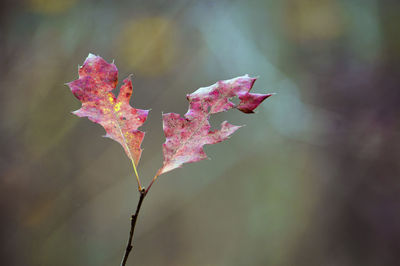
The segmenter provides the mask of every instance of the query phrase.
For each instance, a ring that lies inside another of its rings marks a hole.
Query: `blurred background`
[[[400,125],[399,120],[400,2],[395,0],[333,0],[165,1],[8,0],[1,2],[0,10],[0,130],[1,148],[0,211],[1,265],[119,265],[127,241],[130,215],[134,211],[138,198],[135,178],[129,161],[118,143],[100,137],[105,133],[101,126],[70,114],[81,105],[64,84],[78,77],[77,68],[91,52],[117,64],[120,80],[133,73],[134,93],[131,104],[138,108],[152,110],[143,129],[147,132],[139,172],[143,183],[147,184],[162,163],[161,145],[164,141],[161,119],[161,112],[185,113],[188,107],[185,95],[200,87],[247,73],[259,77],[254,87],[255,92],[274,92],[278,93],[263,103],[257,114],[249,116],[235,110],[213,117],[213,126],[224,120],[238,125],[246,124],[227,141],[205,148],[211,159],[188,165],[160,177],[145,200],[136,230],[134,251],[127,265],[216,265],[328,265],[400,265],[400,247]]]

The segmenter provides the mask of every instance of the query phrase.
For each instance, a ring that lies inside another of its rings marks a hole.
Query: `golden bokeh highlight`
[[[164,17],[146,17],[126,23],[117,39],[117,52],[118,50],[120,60],[136,73],[148,76],[157,76],[165,73],[172,68],[176,54],[177,46],[177,34],[176,25],[170,20]]]
[[[335,1],[329,0],[291,0],[285,10],[287,14],[284,18],[287,31],[290,37],[299,41],[316,40],[331,40],[340,36],[344,30],[344,19],[342,7]]]
[[[27,2],[27,6],[29,10],[39,13],[46,14],[57,14],[62,13],[68,10],[74,6],[77,2],[77,0],[28,0]]]

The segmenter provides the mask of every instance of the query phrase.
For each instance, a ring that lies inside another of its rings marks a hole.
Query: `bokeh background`
[[[205,148],[211,159],[188,165],[160,177],[146,199],[137,226],[134,250],[128,265],[210,265],[305,265],[347,266],[354,265],[400,265],[400,125],[399,120],[400,2],[396,0],[342,0],[156,1],[11,0],[0,2],[0,108],[1,168],[0,191],[0,265],[119,265],[128,236],[130,216],[139,197],[130,163],[119,144],[101,137],[105,132],[100,126],[70,114],[81,105],[64,84],[77,78],[77,68],[90,52],[115,61],[122,79],[133,72],[134,92],[132,103],[136,108],[153,109],[143,129],[147,132],[139,172],[146,185],[162,163],[161,145],[164,141],[161,120],[161,112],[186,113],[187,107],[186,95],[199,87],[247,73],[259,77],[253,91],[278,93],[263,104],[256,115],[247,116],[237,111],[216,115],[212,122],[214,126],[225,119],[234,124],[246,124],[227,141]]]

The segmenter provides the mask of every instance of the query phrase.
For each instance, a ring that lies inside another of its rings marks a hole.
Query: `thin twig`
[[[121,266],[125,266],[129,255],[132,249],[133,249],[133,245],[132,244],[136,223],[139,213],[142,203],[147,193],[144,187],[140,191],[140,198],[137,205],[135,213],[131,217],[131,226],[128,243],[127,244],[124,256],[121,263]]]
[[[159,170],[153,178],[145,191],[146,195],[157,178],[159,176],[162,169],[161,167]]]

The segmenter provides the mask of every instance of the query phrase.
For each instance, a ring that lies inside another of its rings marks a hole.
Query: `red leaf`
[[[162,168],[158,171],[157,176],[174,169],[180,167],[185,163],[194,162],[208,158],[203,149],[204,144],[214,144],[225,140],[241,126],[230,125],[226,120],[221,125],[221,129],[214,131],[210,130],[210,125],[208,120],[210,115],[235,108],[245,113],[253,113],[253,111],[258,105],[272,94],[254,94],[249,92],[251,89],[256,79],[247,75],[228,80],[220,81],[215,84],[208,87],[201,88],[187,96],[189,103],[189,109],[182,119],[179,114],[173,113],[168,113],[163,115],[163,127],[166,138],[166,142],[163,144],[164,162]],[[230,99],[236,96],[240,99],[240,103],[236,106]]]
[[[104,59],[99,56],[89,54],[82,67],[79,68],[79,79],[78,79],[67,84],[73,93],[82,103],[82,107],[73,113],[80,117],[88,117],[90,120],[103,126],[107,134],[104,136],[110,138],[120,143],[123,147],[128,157],[137,165],[140,159],[142,150],[140,146],[144,137],[144,132],[137,130],[145,121],[149,111],[147,110],[136,109],[130,106],[129,101],[132,94],[132,83],[130,77],[124,80],[117,98],[111,91],[116,88],[118,80],[118,71],[115,65],[107,63]]]

